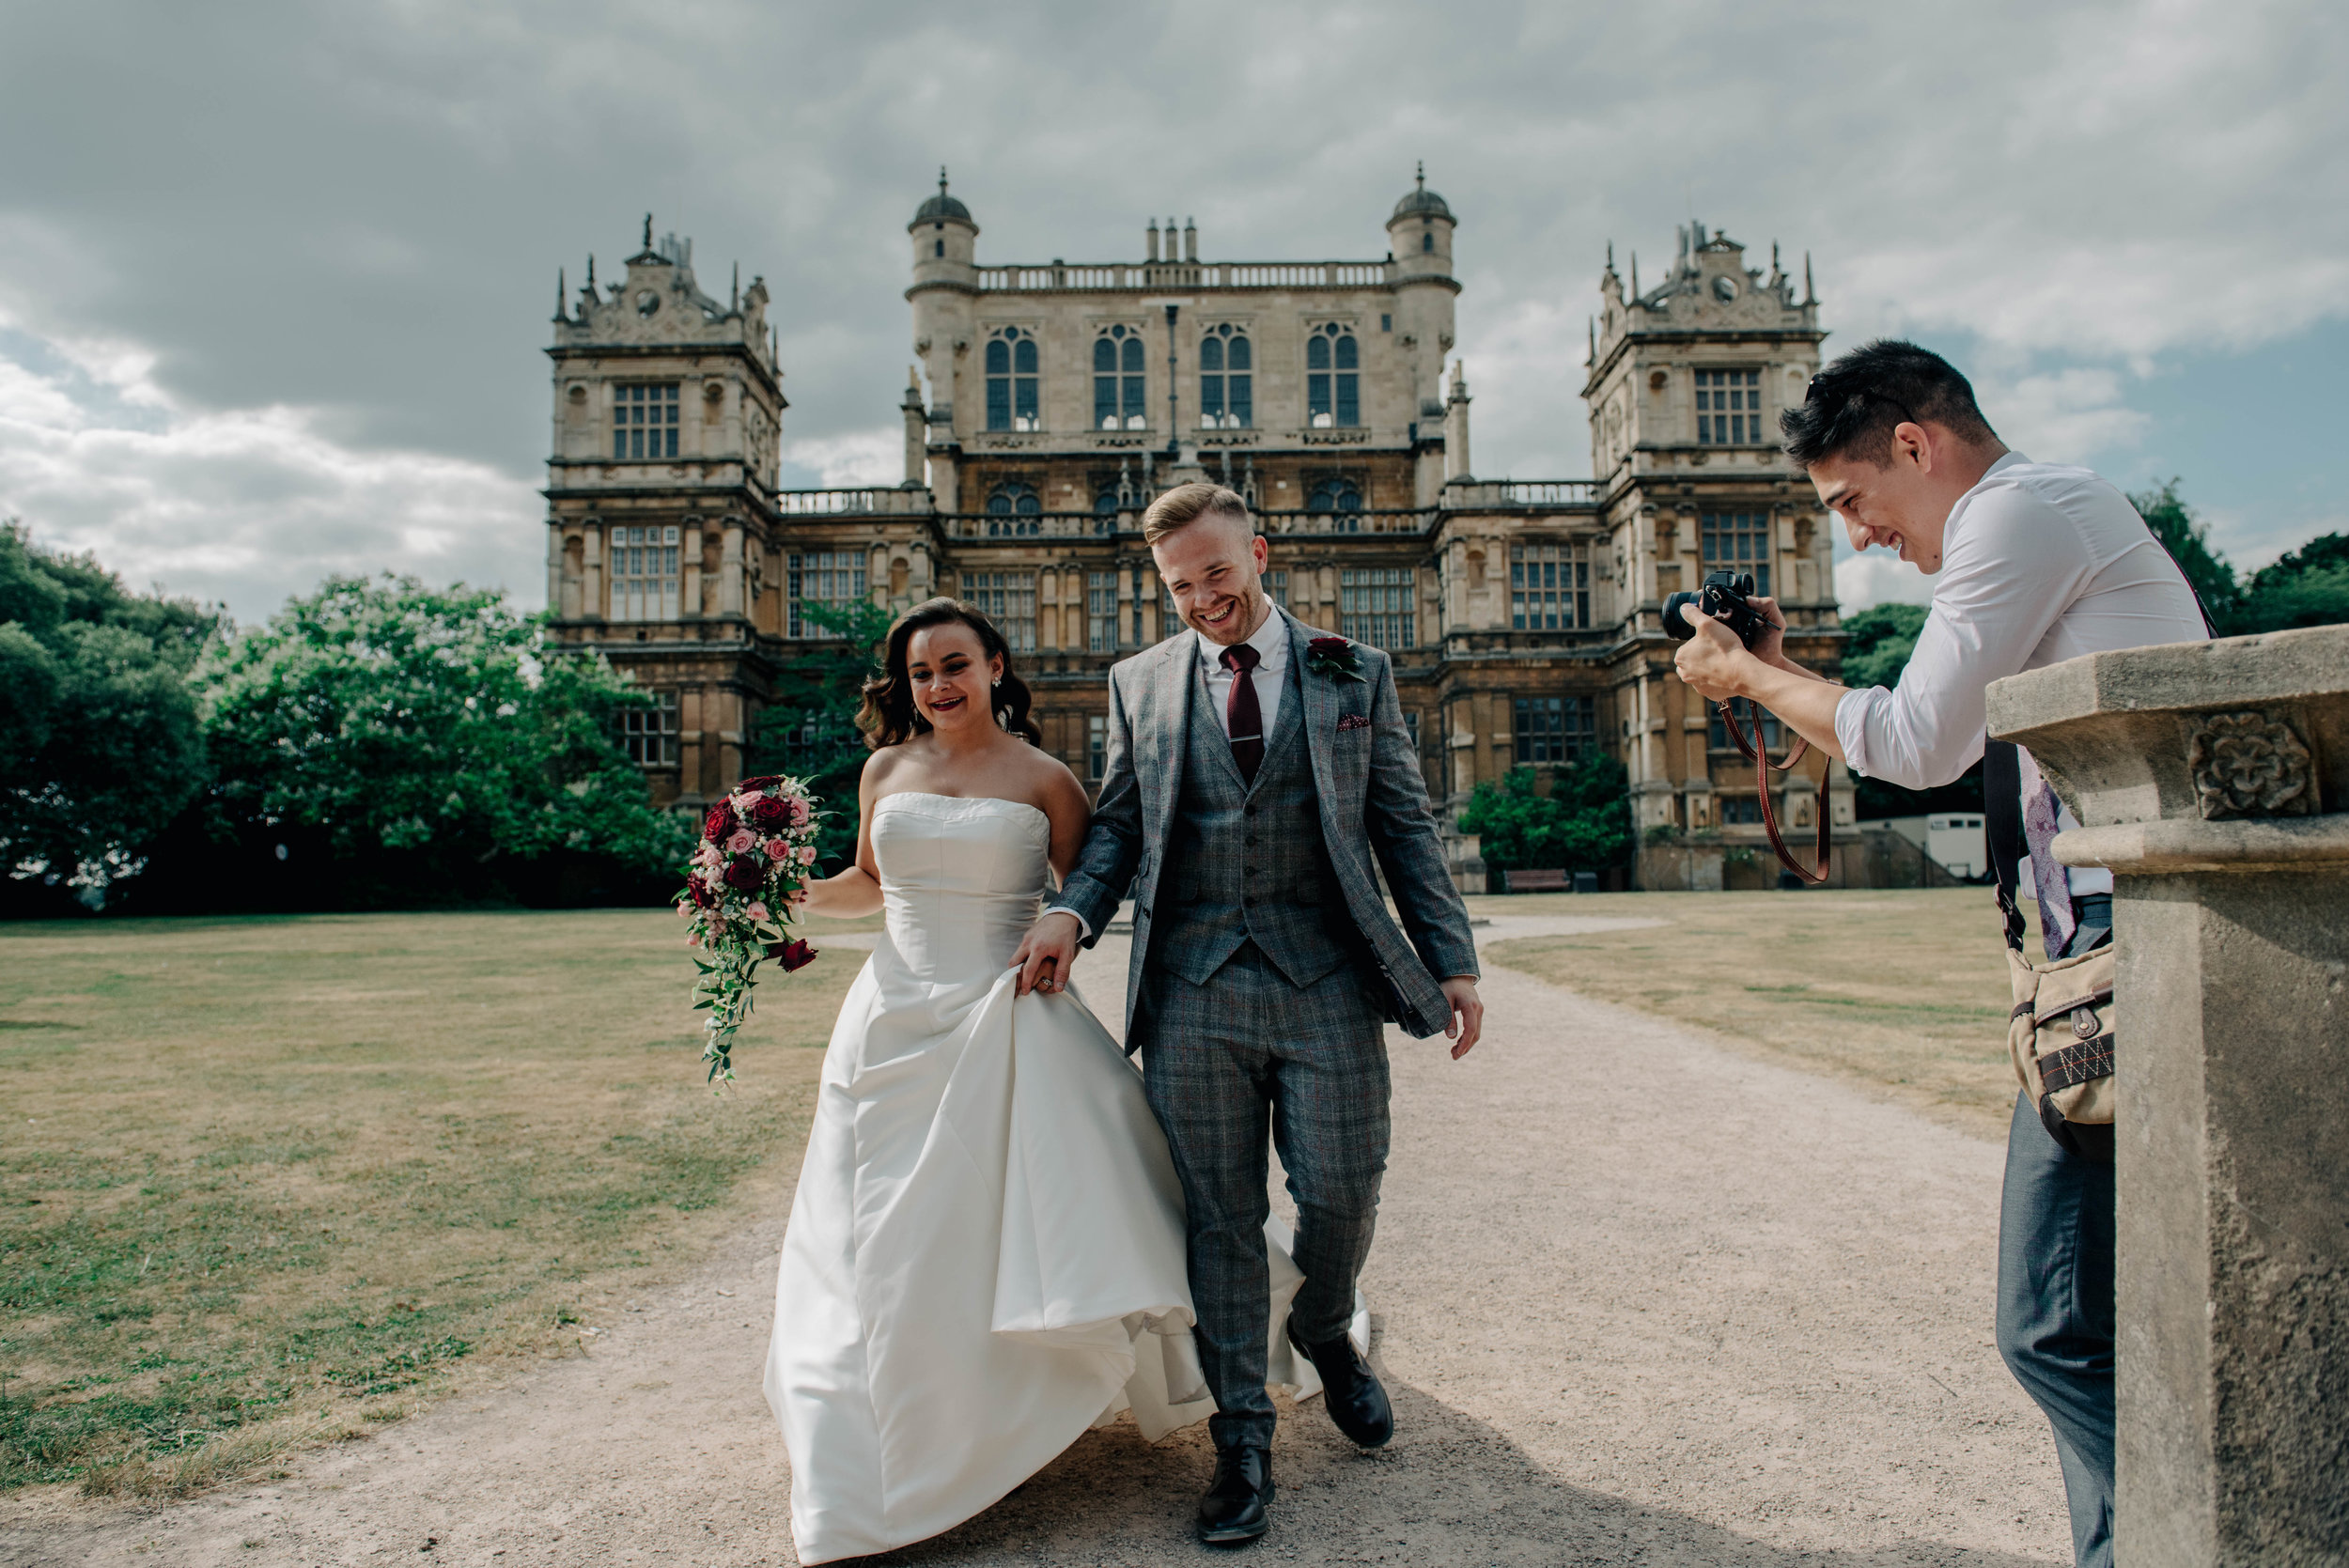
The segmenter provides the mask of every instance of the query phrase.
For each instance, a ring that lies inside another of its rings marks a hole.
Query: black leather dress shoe
[[[1300,1336],[1293,1315],[1286,1324],[1290,1343],[1312,1361],[1322,1378],[1324,1403],[1334,1423],[1346,1437],[1363,1449],[1380,1448],[1392,1438],[1393,1427],[1392,1407],[1381,1384],[1346,1335],[1321,1344],[1310,1344]]]
[[[1242,1443],[1219,1451],[1214,1479],[1200,1505],[1197,1521],[1199,1540],[1208,1545],[1236,1545],[1264,1535],[1268,1526],[1268,1507],[1274,1496],[1274,1485],[1270,1476],[1268,1448]]]

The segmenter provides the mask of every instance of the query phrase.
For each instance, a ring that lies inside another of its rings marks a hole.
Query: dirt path
[[[1396,1141],[1367,1289],[1400,1430],[1383,1453],[1356,1455],[1311,1404],[1282,1423],[1276,1527],[1255,1552],[1296,1563],[1735,1565],[2052,1564],[2069,1560],[2060,1484],[2047,1429],[1998,1361],[1988,1327],[2000,1151],[1829,1082],[1733,1055],[1683,1030],[1500,970],[1489,977],[1487,1043],[1456,1065],[1436,1046],[1394,1037]],[[782,1449],[758,1390],[789,1172],[786,1171],[759,1196],[760,1215],[681,1289],[614,1311],[587,1353],[294,1464],[294,1479],[132,1514],[78,1503],[0,1527],[0,1566],[244,1563],[270,1568],[427,1560],[478,1566],[791,1563]],[[1012,1498],[953,1533],[882,1560],[929,1564],[1120,1564],[1206,1560],[1186,1526],[1211,1459],[1197,1428],[1153,1450],[1126,1427],[1088,1436]],[[1079,987],[1113,1018],[1125,953],[1112,937],[1078,971]],[[1587,922],[1517,918],[1478,929],[1486,939],[1594,928]]]

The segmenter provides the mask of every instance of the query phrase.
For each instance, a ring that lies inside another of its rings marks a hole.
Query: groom
[[[1143,527],[1162,581],[1189,629],[1111,670],[1107,777],[1076,869],[1016,955],[1019,989],[1065,987],[1079,946],[1092,946],[1131,886],[1135,901],[1126,1040],[1143,1054],[1147,1097],[1166,1134],[1188,1204],[1188,1263],[1202,1364],[1220,1412],[1210,1421],[1219,1465],[1198,1517],[1203,1541],[1234,1545],[1265,1532],[1275,1410],[1266,1389],[1269,1299],[1266,1249],[1268,1131],[1279,1149],[1299,1216],[1294,1257],[1304,1276],[1284,1331],[1321,1374],[1330,1416],[1355,1444],[1376,1449],[1392,1435],[1386,1392],[1347,1337],[1358,1279],[1371,1244],[1389,1138],[1387,1019],[1421,1037],[1449,1032],[1455,1060],[1477,1042],[1483,1012],[1469,919],[1444,867],[1436,823],[1385,654],[1308,630],[1268,601],[1260,583],[1268,555],[1239,494],[1197,482],[1170,489],[1146,509]],[[1374,854],[1403,924],[1390,915],[1373,866]]]

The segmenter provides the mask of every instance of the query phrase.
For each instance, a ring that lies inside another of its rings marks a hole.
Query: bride
[[[806,913],[849,919],[885,910],[885,929],[844,1003],[832,1036],[783,1252],[765,1389],[792,1462],[792,1523],[801,1561],[814,1563],[885,1551],[938,1533],[985,1511],[1082,1435],[1129,1408],[1149,1440],[1213,1413],[1191,1342],[1181,1189],[1137,1072],[1075,991],[1049,975],[1023,998],[1008,963],[1052,882],[1073,864],[1087,828],[1087,796],[1068,768],[1045,752],[1003,636],[973,607],[935,598],[897,620],[858,720],[874,752],[862,775],[856,864],[802,895]],[[1319,1390],[1318,1377],[1275,1328],[1269,1378],[1301,1397]],[[1268,1226],[1276,1327],[1300,1281],[1277,1219]]]

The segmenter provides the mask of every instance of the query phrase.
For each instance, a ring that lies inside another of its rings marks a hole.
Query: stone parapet
[[[2118,1560],[2134,1568],[2349,1562],[2349,626],[2095,655],[1994,684],[1987,702],[1990,733],[2027,746],[2083,827],[2057,838],[2055,854],[2069,865],[2108,867],[2115,876],[2118,1243]]]

